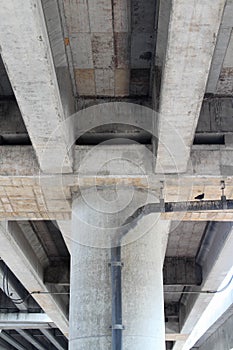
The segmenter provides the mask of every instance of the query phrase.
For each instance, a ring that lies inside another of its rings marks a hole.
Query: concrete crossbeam
[[[164,285],[180,285],[191,286],[200,285],[202,281],[202,274],[201,267],[195,263],[195,259],[191,258],[180,257],[176,258],[172,257],[166,257],[164,262],[163,273]]]
[[[225,0],[215,0],[210,3],[206,2],[193,0],[189,1],[173,0],[171,4],[169,27],[169,32],[161,84],[158,129],[157,161],[155,169],[157,173],[182,173],[186,171],[191,148],[204,94],[210,66],[225,3]]]
[[[192,200],[200,193],[205,193],[205,199],[212,200],[219,200],[221,195],[220,186],[220,180],[225,180],[226,188],[225,192],[228,200],[232,198],[233,188],[232,177],[233,171],[232,162],[233,152],[232,148],[221,145],[195,145],[191,152],[192,165],[187,173],[179,176],[171,174],[164,175],[154,174],[152,170],[151,162],[153,158],[151,151],[144,145],[123,145],[96,147],[76,146],[76,157],[75,174],[53,175],[40,174],[35,154],[31,146],[0,146],[0,194],[1,198],[0,207],[0,219],[46,219],[66,221],[70,219],[71,210],[70,206],[71,192],[79,189],[95,186],[132,186],[136,188],[150,189],[158,198],[160,194],[161,181],[164,181],[164,188],[165,200],[169,202]],[[221,220],[228,221],[232,219],[232,212],[222,211],[221,212],[169,213],[161,214],[164,219],[197,220]],[[64,235],[65,240],[70,240],[70,228]],[[109,155],[109,149],[113,150],[113,160]]]
[[[232,121],[233,107],[232,102],[232,98],[228,97],[228,98],[214,96],[214,97],[207,98],[203,100],[200,116],[199,118],[196,132],[199,133],[226,133],[224,134],[232,133],[233,129],[231,119]]]
[[[47,284],[66,285],[64,286],[70,285],[70,264],[66,263],[60,263],[58,264],[54,264],[46,268],[44,272],[44,283]]]
[[[0,329],[18,329],[16,328],[23,329],[32,329],[49,328],[54,327],[54,323],[53,322],[46,314],[38,313],[26,313],[21,312],[17,313],[0,313]]]
[[[46,292],[46,294],[34,294],[32,295],[36,301],[62,332],[67,336],[68,330],[68,321],[65,306],[58,295],[50,294],[51,290],[43,283],[43,269],[35,254],[16,222],[6,222],[0,224],[0,232],[1,256],[7,265],[24,286],[29,293],[37,291]]]
[[[4,3],[1,9],[0,24],[1,55],[4,63],[20,109],[27,129],[38,159],[42,171],[51,173],[68,172],[72,172],[72,156],[70,150],[70,146],[72,146],[72,133],[69,121],[65,121],[65,116],[58,85],[47,31],[41,1],[37,0],[35,1],[11,0]],[[22,38],[27,38],[27,40],[22,40]]]
[[[200,285],[202,281],[202,275],[200,266],[195,263],[195,259],[189,258],[174,258],[166,257],[164,262],[163,273],[164,284],[169,286],[174,285],[183,285],[190,286],[195,285]],[[44,283],[49,284],[66,285],[70,285],[70,267],[68,263],[58,263],[50,266],[45,269],[44,274]]]

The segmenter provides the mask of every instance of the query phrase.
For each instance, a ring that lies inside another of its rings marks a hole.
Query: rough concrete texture
[[[43,268],[38,259],[35,253],[24,236],[23,232],[15,222],[6,223],[5,222],[0,224],[0,242],[2,247],[1,252],[1,256],[4,261],[11,270],[14,271],[15,276],[20,280],[28,292],[39,291],[50,291],[49,287],[45,286],[43,279]],[[58,296],[54,296],[51,294],[35,294],[33,297],[41,307],[48,315],[67,336],[68,333],[68,321],[65,308]]]
[[[232,120],[233,111],[232,98],[230,97],[226,98],[222,97],[216,97],[212,98],[208,98],[203,101],[199,119],[196,131],[198,133],[225,133],[225,135],[232,133],[233,129]]]
[[[156,6],[153,0],[146,1],[140,0],[135,0],[130,3],[124,0],[113,1],[107,0],[103,0],[101,2],[94,1],[90,4],[87,2],[73,0],[69,1],[64,2],[65,8],[66,20],[69,34],[70,44],[72,50],[78,93],[85,96],[109,96],[148,95],[149,91],[151,62],[153,58],[154,42],[154,27]]]
[[[131,235],[137,235],[136,231],[145,232],[139,239],[130,244],[126,244],[122,250],[122,260],[124,261],[123,278],[123,321],[125,328],[123,335],[124,348],[127,350],[140,350],[144,348],[149,350],[158,349],[165,349],[164,336],[165,331],[164,326],[164,315],[162,311],[164,307],[163,294],[163,282],[162,271],[165,249],[170,225],[170,221],[157,221],[150,229],[146,230],[145,229],[151,219],[152,224],[156,217],[151,214],[150,218],[143,219],[138,228],[132,231]]]
[[[229,43],[229,41],[232,36],[232,27],[233,5],[233,0],[227,0],[222,19],[217,41],[213,58],[211,65],[210,72],[208,79],[206,90],[207,93],[218,94],[229,93],[229,85],[225,86],[225,79],[219,81],[220,75],[223,68],[223,63],[225,67],[225,59],[226,53]],[[231,63],[228,67],[232,67],[232,55],[230,56],[230,50],[229,48],[227,54],[229,59],[231,57]],[[230,74],[228,74],[228,78],[230,79]]]
[[[172,175],[156,175],[152,173],[150,163],[147,158],[147,152],[152,153],[141,145],[135,145],[131,148],[127,145],[121,145],[114,148],[115,158],[105,164],[105,160],[109,160],[108,149],[104,147],[101,149],[97,148],[96,157],[91,156],[92,161],[89,169],[87,160],[83,161],[82,166],[87,166],[85,175],[76,162],[77,173],[71,175],[67,174],[60,175],[46,175],[40,173],[32,146],[0,146],[0,192],[1,196],[0,205],[0,219],[48,219],[69,220],[71,213],[71,191],[96,186],[116,186],[141,188],[152,191],[158,195],[161,187],[161,181],[164,181],[164,195],[166,201],[172,201],[193,200],[195,196],[201,193],[205,192],[205,199],[220,199],[221,194],[220,187],[220,180],[225,179],[226,187],[226,197],[231,200],[233,195],[232,174],[232,150],[223,146],[195,147],[191,156],[193,160],[193,169],[190,168],[190,172],[180,176]],[[200,213],[168,213],[161,215],[165,218],[180,220],[232,220],[232,212],[222,211],[217,213],[206,212]],[[75,159],[79,162],[87,156],[88,147],[77,146]],[[142,158],[142,150],[146,155]],[[125,161],[121,158],[126,154]]]
[[[218,328],[200,347],[194,349],[205,350],[231,350],[233,347],[233,336],[232,332],[233,326],[233,316],[230,316],[225,322],[225,323]]]
[[[227,47],[222,67],[217,86],[217,94],[224,95],[224,94],[228,95],[232,95],[233,91],[233,59],[232,61],[233,53],[233,34],[231,30],[230,35],[229,42]],[[228,2],[228,6],[226,8],[228,19],[230,19],[228,30],[229,30],[230,25],[232,30],[232,22],[233,6],[233,2],[232,0]]]
[[[111,258],[110,251],[111,242],[118,228],[133,211],[144,202],[148,200],[147,195],[139,191],[134,194],[130,191],[120,190],[100,190],[96,193],[94,188],[88,191],[84,191],[81,196],[74,200],[72,218],[72,249],[70,320],[70,349],[89,349],[98,348],[111,350],[111,332],[109,328],[111,324],[111,276],[108,264]],[[153,348],[165,349],[165,333],[163,303],[162,276],[162,269],[170,222],[158,222],[158,216],[151,216],[129,234],[123,243],[122,256],[125,266],[123,270],[123,322],[126,327],[123,336],[124,348],[128,350],[141,349],[145,346],[148,350]]]
[[[222,230],[221,232],[221,236],[219,236],[219,230],[212,232],[212,238],[211,247],[207,253],[203,262],[203,282],[201,286],[201,290],[217,290],[229,272],[232,267],[232,263],[231,258],[233,246],[233,233],[231,224],[226,225],[226,232]],[[199,295],[191,295],[186,301],[184,316],[180,318],[181,326],[180,334],[190,334],[200,317],[202,313],[206,308],[215,294],[201,294]],[[185,344],[185,341],[178,341],[174,346],[173,350],[182,350]]]
[[[215,0],[210,3],[196,0],[186,2],[177,0],[179,1],[172,1],[172,7],[170,16],[169,31],[162,81],[160,96],[160,114],[158,124],[158,142],[156,168],[156,172],[166,172],[173,173],[186,171],[192,143],[201,107],[201,103],[205,92],[206,83],[218,32],[225,3],[225,0]]]
[[[184,222],[173,221],[171,225],[171,234],[169,237],[166,255],[170,257],[191,257],[196,256],[199,247],[200,241],[206,225],[206,222],[193,222],[190,226],[190,223]]]
[[[40,1],[28,1],[30,2],[10,0],[3,5],[1,11],[0,33],[1,47],[1,54],[26,126],[29,134],[42,170],[46,172],[50,172],[54,173],[59,172],[72,172],[72,161],[69,150],[71,139],[72,141],[69,125],[65,122],[65,117],[61,100],[48,36],[41,3]],[[22,40],[22,38],[27,38],[27,40]]]

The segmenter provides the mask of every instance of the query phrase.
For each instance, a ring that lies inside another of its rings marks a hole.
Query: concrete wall
[[[233,331],[232,333],[233,325],[233,314],[232,316],[228,318],[226,322],[219,327],[205,342],[197,349],[201,350],[231,350],[233,347]],[[197,348],[192,348],[195,349]]]

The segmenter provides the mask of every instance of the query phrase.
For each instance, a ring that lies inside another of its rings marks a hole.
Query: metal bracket
[[[120,324],[117,324],[110,326],[110,329],[115,330],[124,330],[125,329],[124,325]]]
[[[227,200],[224,192],[225,188],[225,182],[223,179],[220,183],[222,192],[221,198],[222,204],[223,209],[227,209]]]
[[[123,267],[124,265],[124,263],[120,261],[112,261],[107,265],[110,267]]]
[[[165,212],[165,207],[164,192],[164,181],[160,181],[161,185],[160,190],[160,197],[159,195],[160,203],[160,209],[161,213],[164,212]]]

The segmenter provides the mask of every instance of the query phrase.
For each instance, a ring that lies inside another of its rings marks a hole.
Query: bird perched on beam
[[[201,194],[196,196],[195,199],[199,200],[203,200],[204,198],[204,193]]]

